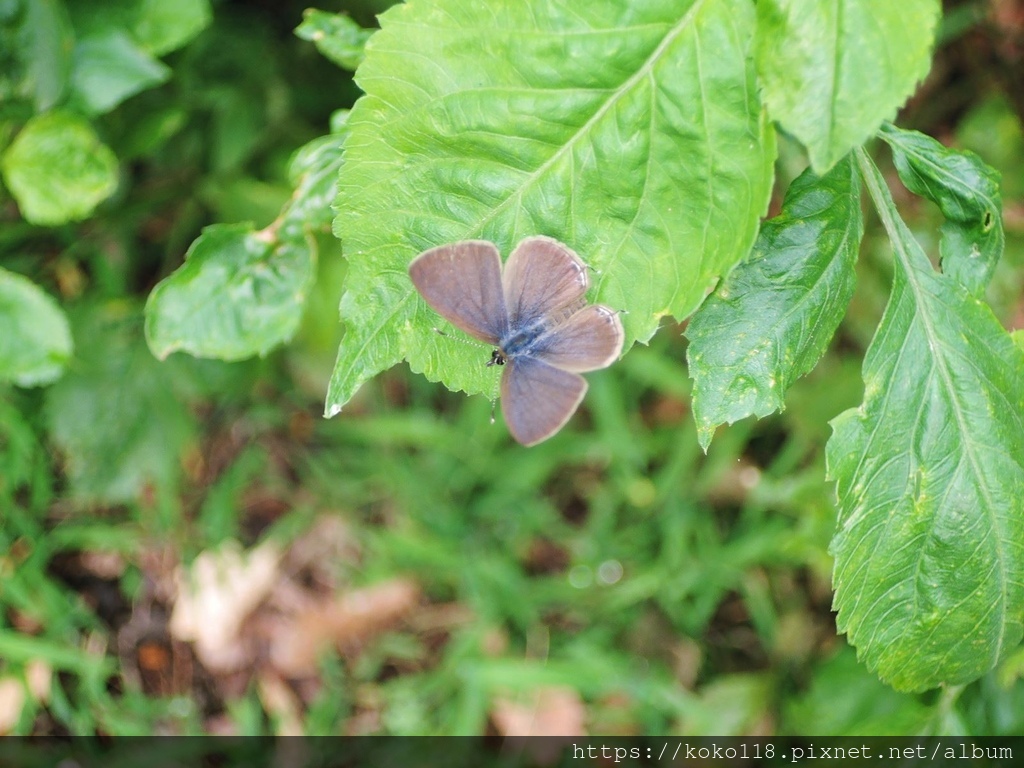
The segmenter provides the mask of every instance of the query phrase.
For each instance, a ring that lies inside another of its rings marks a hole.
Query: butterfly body
[[[619,356],[625,335],[617,312],[601,305],[587,305],[585,295],[590,283],[586,267],[573,250],[551,238],[536,236],[521,241],[503,267],[495,244],[475,239],[432,248],[416,257],[408,268],[413,284],[430,306],[455,326],[495,348],[487,365],[504,366],[501,387],[502,410],[513,437],[528,446],[550,437],[561,428],[580,404],[588,385],[578,374],[608,366]]]
[[[533,355],[542,354],[546,346],[545,342],[551,333],[555,332],[562,322],[585,305],[585,301],[579,301],[568,307],[519,326],[508,330],[505,337],[499,340],[499,350],[504,357],[509,358],[521,355]]]

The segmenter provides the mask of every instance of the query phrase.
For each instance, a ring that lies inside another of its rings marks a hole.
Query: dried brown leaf
[[[52,671],[49,665],[44,661],[36,659],[28,662],[24,671],[24,678],[13,676],[0,677],[0,734],[8,734],[17,724],[29,695],[39,703],[45,704],[49,699]]]
[[[247,661],[247,651],[239,635],[244,620],[267,596],[279,575],[280,552],[270,541],[246,553],[234,542],[227,542],[218,549],[202,552],[188,570],[180,569],[176,576],[178,595],[171,618],[170,629],[172,636],[181,640],[193,642],[197,656],[210,671],[227,671],[236,669]]]
[[[495,698],[491,715],[496,729],[504,736],[586,736],[585,726],[586,712],[584,703],[575,689],[564,686],[546,686],[532,691],[529,700],[524,703],[502,698]]]
[[[0,734],[8,734],[16,725],[20,717],[26,698],[26,692],[24,684],[18,679],[11,677],[0,678]]]
[[[266,711],[277,723],[276,736],[299,736],[304,735],[302,724],[302,706],[297,696],[281,678],[271,672],[263,672],[258,679],[258,693]]]
[[[317,657],[328,647],[334,646],[350,654],[376,635],[385,631],[407,615],[416,605],[421,597],[417,583],[407,579],[393,579],[364,588],[350,591],[331,601],[322,601],[298,613],[293,620],[282,622],[276,635],[271,640],[271,657],[279,670],[286,674],[297,677],[315,673]]]

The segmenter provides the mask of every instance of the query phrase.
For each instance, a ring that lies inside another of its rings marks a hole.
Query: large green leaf
[[[327,414],[336,414],[364,380],[405,358],[414,370],[466,392],[490,392],[493,381],[485,352],[432,333],[439,320],[414,291],[406,271],[411,258],[428,247],[468,238],[491,239],[506,255],[523,236],[543,233],[568,243],[594,268],[594,299],[623,310],[628,344],[649,339],[665,315],[688,316],[720,277],[748,253],[771,187],[774,138],[761,113],[750,50],[755,17],[750,0],[592,0],[583,4],[570,0],[412,0],[380,16],[381,29],[370,40],[356,80],[367,94],[353,108],[334,225],[351,265],[340,314],[347,327],[327,396]]]
[[[986,305],[969,294],[957,280],[935,272],[920,247],[896,213],[881,174],[861,150],[857,150],[863,176],[890,238],[896,258],[891,299],[864,361],[865,398],[863,404],[836,417],[827,453],[829,474],[837,483],[840,514],[833,546],[838,624],[870,668],[899,690],[915,690],[970,681],[982,675],[1022,639],[1024,615],[1024,357]]]
[[[894,161],[901,179],[909,190],[936,203],[947,220],[942,229],[940,249],[943,272],[956,278],[973,294],[981,295],[988,284],[1002,254],[1005,242],[1002,220],[1002,202],[999,188],[1000,174],[972,152],[947,148],[930,136],[914,131],[902,130],[887,123],[880,134],[893,150]]]
[[[757,0],[758,30],[757,62],[764,98],[772,117],[807,147],[813,167],[821,173],[872,135],[884,120],[892,118],[930,68],[930,54],[942,4],[937,0]]]
[[[5,183],[17,201],[25,219],[35,224],[54,225],[84,218],[101,202],[112,194],[117,184],[117,159],[111,150],[99,140],[90,124],[83,118],[70,112],[55,111],[36,116],[29,121],[8,148],[0,161]]]
[[[67,319],[55,300],[27,278],[0,268],[0,381],[10,381],[22,386],[33,386],[51,382],[63,373],[72,352],[72,342]]]
[[[689,369],[694,380],[693,405],[700,443],[706,450],[719,423],[731,423],[752,414],[761,417],[784,407],[784,394],[795,379],[809,372],[821,357],[846,310],[855,286],[855,265],[863,229],[858,175],[852,158],[846,158],[820,179],[809,169],[790,185],[781,214],[763,224],[749,260],[739,264],[692,318],[687,328]]]

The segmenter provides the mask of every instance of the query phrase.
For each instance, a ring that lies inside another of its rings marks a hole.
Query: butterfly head
[[[505,354],[499,349],[494,349],[492,352],[491,359],[488,361],[487,366],[492,366],[496,365],[501,366],[505,365],[507,361]]]

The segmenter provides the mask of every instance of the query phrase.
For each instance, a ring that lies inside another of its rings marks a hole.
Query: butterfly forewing
[[[530,354],[539,360],[566,371],[581,373],[600,369],[611,365],[620,355],[624,339],[623,327],[618,313],[602,305],[588,305],[574,314],[536,342]]]
[[[431,307],[452,324],[474,337],[495,346],[507,332],[508,318],[502,286],[500,253],[491,242],[471,240],[440,246],[424,252],[415,258],[409,266],[409,273],[415,287]]]
[[[586,266],[572,250],[555,240],[541,235],[523,239],[509,257],[504,267],[503,280],[504,294],[511,328],[515,330],[556,310],[578,301],[585,295],[589,282]]]
[[[528,357],[517,357],[509,360],[504,370],[501,385],[501,408],[512,436],[521,444],[529,446],[545,440],[559,430],[573,414],[583,398],[588,385],[582,376],[555,368],[541,361]]]

